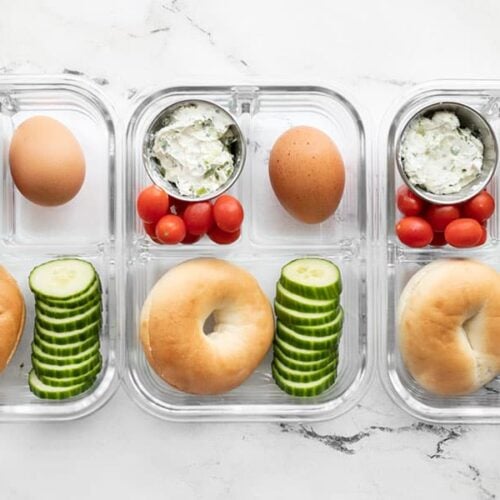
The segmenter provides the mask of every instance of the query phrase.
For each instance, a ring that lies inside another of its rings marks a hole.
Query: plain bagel
[[[140,336],[144,351],[151,366],[160,377],[179,390],[195,394],[219,394],[235,388],[248,378],[265,356],[272,342],[274,330],[274,320],[271,305],[254,278],[246,271],[223,260],[204,258],[187,261],[171,269],[155,284],[144,304],[141,315]],[[213,314],[214,323],[213,333],[204,334],[204,323]]]
[[[4,370],[10,361],[15,352],[23,331],[25,319],[25,306],[24,299],[16,282],[12,276],[8,273],[4,267],[0,266],[0,372]]]
[[[458,395],[471,393],[490,381],[500,372],[500,277],[495,270],[475,260],[440,260],[426,266],[420,270],[409,280],[400,298],[398,314],[400,350],[407,369],[420,385],[431,392],[442,395]]]

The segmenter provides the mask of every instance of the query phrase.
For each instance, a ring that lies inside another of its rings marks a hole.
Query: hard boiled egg
[[[341,200],[345,182],[345,176],[344,163],[337,147],[330,137],[316,128],[305,126],[298,126],[290,129],[278,138],[271,151],[269,162],[269,174],[272,187],[280,203],[292,216],[301,221],[310,224],[323,222],[335,212]]]
[[[52,118],[44,116],[34,116],[24,121],[14,132],[10,147],[9,157],[11,174],[15,184],[24,197],[34,203],[44,206],[55,206],[64,204],[74,198],[82,186],[85,176],[85,161],[82,148],[70,130],[60,122]]]

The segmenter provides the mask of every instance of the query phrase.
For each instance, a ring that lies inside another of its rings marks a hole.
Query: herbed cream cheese
[[[234,170],[234,158],[230,150],[230,146],[236,139],[231,127],[233,123],[229,116],[216,107],[206,103],[189,103],[178,108],[171,114],[166,125],[155,133],[152,154],[160,163],[160,170],[165,179],[176,185],[181,195],[199,197],[215,191],[227,182]]]
[[[437,111],[431,118],[423,117],[417,117],[411,121],[401,143],[401,158],[404,170],[409,179],[410,183],[434,194],[450,194],[458,192],[464,187],[476,179],[482,170],[484,145],[468,128],[460,127],[460,122],[455,113],[447,111]]]

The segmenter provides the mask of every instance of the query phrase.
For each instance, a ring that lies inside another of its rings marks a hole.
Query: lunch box
[[[406,115],[425,104],[455,99],[481,112],[498,134],[500,82],[435,82],[415,89],[388,112],[376,149],[371,141],[368,116],[341,90],[311,86],[263,86],[257,85],[168,87],[134,95],[127,103],[127,110],[118,116],[102,89],[89,81],[71,76],[43,77],[0,76],[0,111],[2,170],[0,191],[2,197],[1,232],[2,264],[13,274],[23,291],[28,313],[23,338],[11,363],[0,376],[0,420],[66,420],[88,415],[106,403],[122,383],[130,397],[144,410],[160,418],[179,421],[311,421],[335,418],[358,404],[371,383],[377,365],[386,390],[400,407],[423,421],[500,421],[500,385],[495,381],[476,394],[459,398],[437,398],[420,389],[406,372],[398,353],[394,324],[394,310],[403,285],[418,268],[436,258],[460,254],[451,248],[415,250],[400,245],[392,231],[396,219],[394,190],[400,184],[394,156],[394,142]],[[182,261],[197,257],[215,257],[227,260],[249,270],[272,301],[282,265],[302,255],[329,258],[339,266],[344,284],[342,303],[345,313],[337,382],[328,390],[314,398],[294,398],[281,391],[271,378],[271,352],[244,385],[218,396],[195,396],[175,390],[160,379],[147,364],[138,336],[140,309],[150,289],[166,271]],[[231,189],[246,208],[242,236],[235,244],[218,246],[205,238],[193,245],[161,246],[152,242],[145,233],[134,206],[138,192],[150,182],[143,164],[143,140],[152,121],[167,106],[186,99],[205,99],[222,106],[236,118],[246,139],[246,163],[242,174]],[[32,395],[27,384],[34,302],[27,281],[30,270],[39,263],[63,255],[79,256],[95,264],[103,282],[104,322],[101,338],[104,367],[96,384],[86,393],[66,401],[43,401]],[[280,205],[271,188],[267,166],[270,149],[278,136],[294,125],[309,125],[325,131],[340,148],[346,167],[346,187],[336,214],[320,225],[306,225],[291,218]],[[25,200],[12,185],[6,153],[13,126],[35,113],[56,117],[73,131],[85,151],[88,175],[81,193],[66,206],[43,210]],[[489,242],[480,249],[466,250],[466,254],[496,265],[498,217],[490,219]],[[495,178],[489,186],[498,201],[498,186]]]

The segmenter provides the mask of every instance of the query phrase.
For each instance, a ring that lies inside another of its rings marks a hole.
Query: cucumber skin
[[[101,308],[101,304],[98,304],[88,311],[83,318],[75,320],[69,320],[62,323],[55,323],[51,321],[51,318],[45,315],[41,315],[35,307],[35,318],[39,325],[48,330],[62,333],[83,328],[92,324],[100,318],[102,314]]]
[[[301,259],[296,259],[289,262],[283,267],[281,272],[280,281],[283,287],[294,294],[301,295],[307,298],[313,299],[330,300],[338,298],[342,291],[342,282],[340,270],[334,263],[326,259],[316,258],[312,258],[309,260],[321,260],[326,262],[335,268],[339,278],[337,282],[331,285],[322,287],[317,287],[306,285],[290,279],[285,275],[287,267],[299,261],[308,260],[307,258],[299,258]]]
[[[301,361],[291,358],[284,353],[276,344],[274,347],[274,357],[278,359],[282,364],[291,369],[296,370],[303,370],[304,372],[313,371],[323,368],[327,366],[334,361],[336,365],[338,354],[333,352],[327,357],[314,361]]]
[[[90,289],[85,292],[72,299],[53,299],[35,294],[36,301],[41,301],[46,304],[53,307],[66,308],[73,308],[78,307],[87,303],[91,299],[98,296],[101,297],[102,295],[102,288],[100,280],[96,274],[96,279]]]
[[[92,370],[95,366],[99,365],[102,361],[100,353],[99,353],[71,368],[64,366],[41,363],[33,354],[31,357],[32,365],[38,377],[43,376],[58,378],[74,378],[83,375]]]
[[[76,334],[71,332],[52,332],[48,333],[44,332],[37,326],[37,322],[35,322],[35,335],[39,335],[41,339],[49,343],[53,343],[61,345],[70,344],[88,339],[91,337],[98,337],[101,327],[101,321],[97,321],[83,329],[79,329]]]
[[[37,300],[36,302],[35,309],[44,315],[58,319],[69,318],[73,316],[79,315],[99,304],[100,304],[101,300],[100,296],[97,296],[89,301],[77,307],[73,308],[60,308],[56,306],[52,306],[43,302],[43,300]],[[54,311],[55,308],[58,311]]]
[[[85,351],[95,343],[99,344],[99,337],[95,335],[85,340],[69,344],[56,344],[52,342],[48,342],[40,338],[40,337],[35,331],[33,342],[40,349],[45,353],[52,356],[75,356]]]
[[[286,324],[306,326],[315,326],[331,322],[335,317],[337,311],[333,310],[320,313],[306,313],[287,308],[281,304],[276,300],[274,304],[275,312],[279,320]],[[308,315],[319,315],[314,318]],[[294,311],[298,315],[293,315]]]
[[[296,347],[303,349],[320,350],[337,349],[341,337],[340,332],[337,332],[332,335],[325,337],[314,337],[301,334],[298,333],[283,324],[279,321],[277,321],[277,330],[276,335],[284,340],[288,343]]]
[[[311,299],[307,299],[287,291],[278,281],[276,292],[276,301],[286,307],[299,312],[312,313],[328,312],[337,308],[339,304],[339,298],[327,301],[323,301]],[[301,298],[306,300],[309,302],[304,302]]]
[[[336,333],[341,333],[343,326],[344,318],[344,314],[343,309],[340,305],[337,315],[332,321],[326,324],[313,326],[296,325],[286,324],[291,328],[297,333],[301,335],[308,336],[315,338],[327,337],[332,335]]]
[[[53,364],[61,366],[75,364],[82,362],[89,359],[99,352],[99,342],[93,343],[87,350],[75,355],[64,355],[62,356],[52,355],[45,352],[33,342],[32,345],[32,355],[39,361],[46,364]]]
[[[296,386],[293,382],[289,382],[282,377],[272,365],[272,375],[277,386],[283,391],[290,395],[297,397],[312,397],[317,396],[324,392],[336,382],[336,373],[332,372],[329,376],[325,377],[322,381],[318,381],[317,385],[307,388],[307,389]]]
[[[281,351],[291,359],[298,361],[305,362],[316,361],[330,357],[335,353],[331,349],[317,350],[310,349],[304,348],[300,348],[293,345],[280,338],[276,334],[274,341],[274,345],[278,347]]]
[[[322,379],[331,373],[336,371],[336,362],[332,362],[327,366],[315,371],[311,371],[289,370],[293,373],[288,373],[286,365],[280,364],[279,359],[274,359],[272,364],[276,372],[280,374],[283,379],[292,382],[303,383],[316,382]]]
[[[38,375],[39,379],[44,383],[52,387],[67,387],[73,385],[82,384],[90,381],[94,382],[97,378],[102,369],[102,362],[87,372],[83,374],[76,377],[70,377],[66,378],[62,377],[53,377],[45,375]]]
[[[28,384],[31,392],[36,396],[41,399],[58,400],[62,400],[79,395],[89,389],[93,384],[95,380],[89,380],[82,384],[75,386],[67,387],[63,387],[59,390],[49,391],[39,388],[34,378],[37,375],[32,371],[31,371],[28,378]]]
[[[82,259],[71,257],[66,257],[64,258],[53,259],[36,266],[32,269],[28,278],[28,283],[31,291],[39,298],[61,300],[74,299],[88,291],[95,281],[95,279],[91,281],[87,287],[76,294],[66,297],[53,296],[47,295],[38,291],[32,287],[32,278],[33,274],[42,267],[54,262],[67,261],[78,261],[82,263],[91,267],[93,271],[95,277],[98,277],[98,274],[93,265],[89,262]]]

